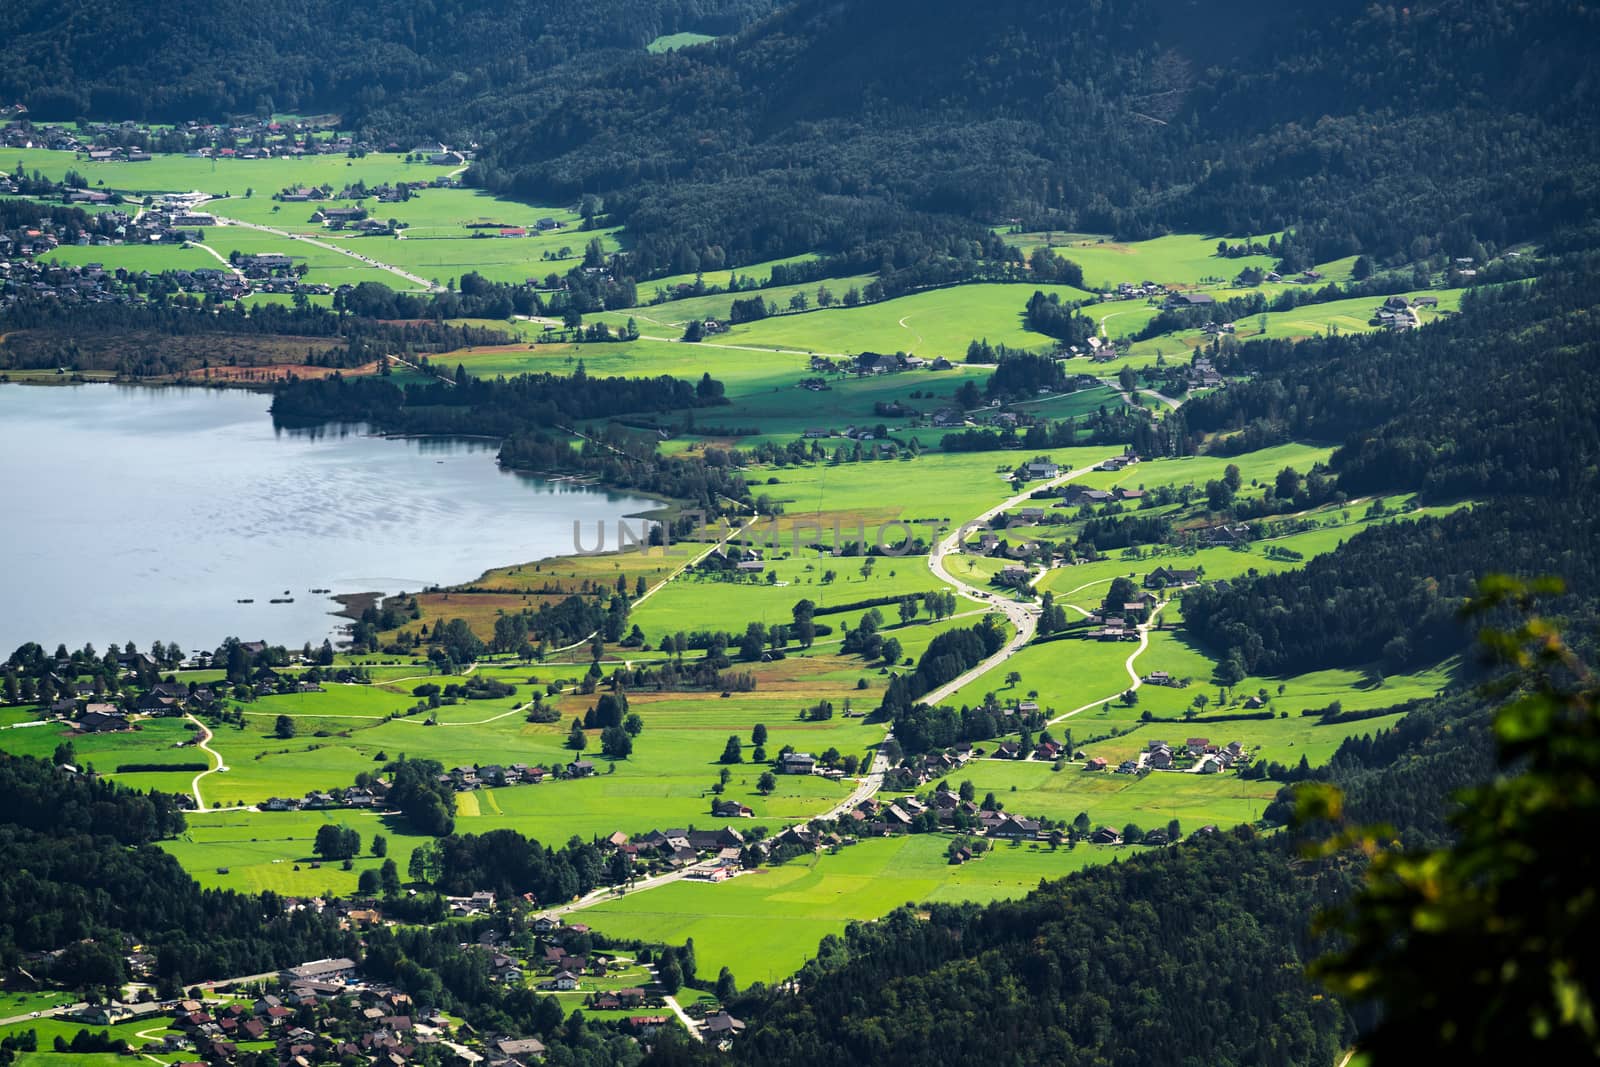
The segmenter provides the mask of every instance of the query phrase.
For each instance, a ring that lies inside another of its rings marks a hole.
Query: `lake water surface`
[[[572,552],[575,519],[592,545],[596,524],[653,509],[656,501],[510,473],[498,468],[494,441],[398,440],[363,435],[359,430],[275,431],[264,394],[232,390],[95,385],[42,388],[7,383],[0,394],[0,660],[26,640],[70,646],[179,641],[185,649],[215,648],[226,635],[298,646],[333,634],[342,621],[330,615],[339,605],[308,590],[399,592],[472,580],[488,568]],[[288,591],[293,604],[268,604]]]

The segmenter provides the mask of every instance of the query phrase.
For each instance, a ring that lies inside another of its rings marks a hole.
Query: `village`
[[[132,1039],[81,1032],[72,1051],[100,1043],[105,1051],[164,1056],[188,1054],[196,1058],[171,1061],[186,1067],[212,1067],[253,1060],[258,1052],[269,1051],[290,1067],[351,1060],[395,1067],[417,1061],[505,1067],[522,1067],[543,1061],[547,1047],[537,1036],[499,1031],[482,1032],[389,982],[369,977],[358,960],[344,957],[314,960],[274,973],[203,985],[171,998],[151,998],[148,987],[135,986],[135,999],[88,1004],[49,1013],[53,1018],[135,1034]],[[649,1050],[662,1029],[687,1025],[700,1040],[724,1045],[745,1029],[743,1023],[719,1008],[715,1000],[697,994],[684,1008],[658,979],[647,949],[633,953],[609,948],[584,925],[543,918],[524,923],[521,908],[503,908],[481,933],[457,946],[465,956],[478,958],[493,984],[534,990],[561,1005],[556,1018],[569,1009],[588,1010]],[[373,910],[349,905],[338,913],[351,930],[367,930],[379,921]],[[506,932],[514,924],[525,931],[514,936]]]

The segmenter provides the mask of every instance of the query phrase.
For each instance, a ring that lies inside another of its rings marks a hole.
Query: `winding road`
[[[214,766],[197,774],[192,780],[191,787],[197,809],[204,810],[205,806],[200,785],[202,779],[207,776],[224,770],[226,766],[220,754],[210,747],[209,743],[213,736],[213,732],[191,713],[185,717],[197,727],[198,733],[195,742],[196,747],[207,753],[215,762]]]
[[[1053,489],[1095,469],[1091,466],[1068,471],[999,503],[940,540],[931,550],[928,563],[935,576],[966,596],[999,609],[1012,623],[1017,632],[1000,650],[955,679],[927,693],[922,700],[935,704],[997,667],[1027,645],[1036,631],[1040,607],[1030,602],[995,599],[993,595],[952,576],[943,568],[946,555],[960,551],[962,533],[982,525],[998,514],[1026,503],[1040,489]],[[655,875],[621,887],[600,887],[576,900],[542,910],[538,915],[556,918],[620,896],[643,892],[687,878],[692,868],[685,868]],[[883,743],[879,744],[865,774],[860,777],[851,793],[820,814],[786,824],[784,829],[806,825],[814,819],[835,819],[881,790],[888,765]],[[1127,667],[1132,674],[1132,662],[1138,651],[1129,656]],[[892,730],[883,737],[885,742],[893,738]],[[1122,690],[1104,699],[1115,699]]]

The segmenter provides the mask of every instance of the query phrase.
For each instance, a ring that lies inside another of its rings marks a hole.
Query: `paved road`
[[[953,551],[959,551],[963,529],[986,524],[994,515],[1024,505],[1039,489],[1052,489],[1095,469],[1085,467],[1063,473],[1055,478],[1008,498],[941,540],[930,552],[929,565],[938,579],[981,602],[988,603],[1005,614],[1016,628],[1016,635],[998,652],[959,677],[925,695],[922,699],[930,703],[943,700],[973,680],[998,666],[1025,646],[1034,634],[1040,608],[1031,602],[992,599],[989,592],[967,584],[944,570],[944,557]],[[582,898],[543,910],[538,915],[557,918],[616,897],[642,892],[686,878],[692,868],[683,868],[630,883],[619,894],[618,887],[607,886],[595,889]],[[785,826],[802,826],[817,818],[833,820],[881,790],[888,763],[881,743],[867,769],[850,794],[821,814],[796,821]],[[894,737],[891,732],[885,735],[884,742]]]
[[[52,1018],[73,1013],[88,1006],[86,1002],[76,1002],[76,1003],[40,1010],[36,1013],[31,1013],[0,1019],[0,1026],[31,1022],[46,1018]]]
[[[1136,391],[1143,395],[1151,397],[1171,409],[1177,410],[1184,401],[1164,395],[1155,389],[1141,388]],[[1132,407],[1133,401],[1129,393],[1121,389],[1120,383],[1117,379],[1108,377],[1100,377],[1100,381],[1107,386],[1117,391],[1123,400]]]
[[[1134,661],[1147,649],[1149,632],[1155,626],[1157,617],[1169,601],[1162,601],[1152,610],[1148,619],[1137,627],[1139,634],[1139,644],[1124,661],[1124,667],[1130,678],[1130,689],[1136,690],[1144,684],[1134,665]],[[1049,720],[1049,726],[1083,712],[1110,702],[1122,695],[1122,691],[1113,694],[1059,715]]]
[[[951,575],[945,568],[946,556],[962,551],[963,534],[977,528],[988,529],[988,521],[1007,511],[1029,504],[1034,493],[1044,489],[1054,489],[1096,468],[1090,466],[1066,472],[1053,479],[1008,498],[934,544],[929,555],[929,565],[935,577],[970,597],[989,604],[1004,614],[1016,629],[1016,635],[996,653],[959,677],[925,695],[922,700],[930,704],[936,704],[996,667],[1026,646],[1035,633],[1040,609],[1036,603],[1002,598],[989,591],[971,585]]]
[[[391,273],[429,292],[443,292],[444,287],[400,268],[330,242],[280,229],[237,219],[214,213],[215,201],[209,201],[213,209],[214,216],[220,224],[251,229],[306,243],[341,254],[378,269]]]
[[[212,731],[192,714],[185,715],[198,729],[196,746],[210,755],[215,761],[215,766],[196,775],[192,781],[191,788],[197,809],[204,810],[205,805],[201,791],[200,783],[202,778],[224,769],[225,763],[219,753],[210,747],[209,743],[213,736]]]

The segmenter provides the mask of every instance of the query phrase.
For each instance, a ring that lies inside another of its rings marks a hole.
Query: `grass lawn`
[[[581,360],[587,374],[594,377],[650,377],[664,374],[697,381],[705,372],[724,384],[730,398],[781,388],[792,398],[795,384],[806,375],[806,357],[788,354],[758,353],[697,345],[643,340],[602,344],[517,344],[502,346],[480,346],[438,355],[432,362],[451,368],[461,362],[474,377],[512,376],[523,373],[572,374]],[[725,418],[725,408],[699,412],[700,421],[721,423]]]
[[[82,1029],[94,1034],[109,1033],[112,1039],[121,1039],[138,1049],[148,1039],[139,1037],[140,1033],[149,1032],[150,1039],[156,1040],[169,1031],[166,1024],[171,1018],[167,1015],[126,1022],[111,1026],[94,1025],[75,1020],[47,1018],[34,1019],[0,1028],[0,1037],[24,1033],[31,1029],[38,1034],[39,1052],[20,1056],[16,1063],[36,1062],[41,1064],[128,1063],[127,1059],[118,1057],[114,1054],[105,1054],[103,1059],[97,1056],[49,1051],[55,1038],[59,1036],[69,1041]]]
[[[862,558],[784,559],[768,563],[768,572],[779,575],[779,583],[722,581],[689,574],[664,587],[631,615],[631,621],[641,627],[652,642],[678,630],[691,632],[712,625],[737,633],[749,622],[791,624],[793,605],[802,598],[811,599],[819,608],[882,596],[898,596],[948,588],[934,577],[922,556],[875,560],[869,577],[861,576]],[[862,610],[821,618],[838,630],[844,621],[854,627]],[[887,621],[898,621],[893,605],[879,608]],[[836,570],[838,578],[825,584],[821,578],[826,570]]]
[[[634,318],[643,334],[677,338],[689,320],[711,318],[726,322],[734,299],[747,299],[754,294],[786,311],[794,294],[802,294],[815,306],[819,288],[826,287],[838,301],[852,287],[863,288],[874,279],[872,275],[858,275],[765,288],[754,292],[726,293],[691,297],[619,311],[599,313],[590,317],[618,325],[625,324],[629,318]],[[639,285],[640,298],[646,298],[662,286],[663,282],[644,282]]]
[[[0,1017],[8,1018],[13,1016],[24,1015],[36,1010],[42,1011],[60,1005],[73,1003],[77,1000],[73,994],[61,991],[23,992],[8,992],[0,995]]]
[[[1020,453],[924,453],[915,459],[801,466],[752,468],[749,475],[760,483],[777,476],[778,484],[759,487],[784,508],[780,523],[789,528],[805,523],[819,523],[826,532],[824,543],[833,544],[832,524],[838,520],[841,539],[859,538],[862,525],[870,538],[884,522],[898,521],[910,524],[913,536],[931,541],[938,530],[948,533],[1012,494],[1008,477],[1025,457]],[[1105,447],[1051,449],[1045,454],[1066,469],[1093,465],[1115,450]],[[885,536],[885,543],[897,543],[906,532],[895,526]]]
[[[648,892],[597,904],[579,913],[582,921],[609,935],[675,943],[694,938],[698,971],[709,975],[728,965],[740,983],[778,980],[794,972],[814,953],[821,937],[839,934],[849,922],[876,919],[902,904],[1017,898],[1036,888],[1041,878],[1055,878],[1128,851],[1085,846],[1070,850],[1003,846],[965,866],[951,866],[946,859],[947,835],[917,835],[864,841],[833,854],[799,859],[779,867],[762,869],[720,884],[677,882]]]

